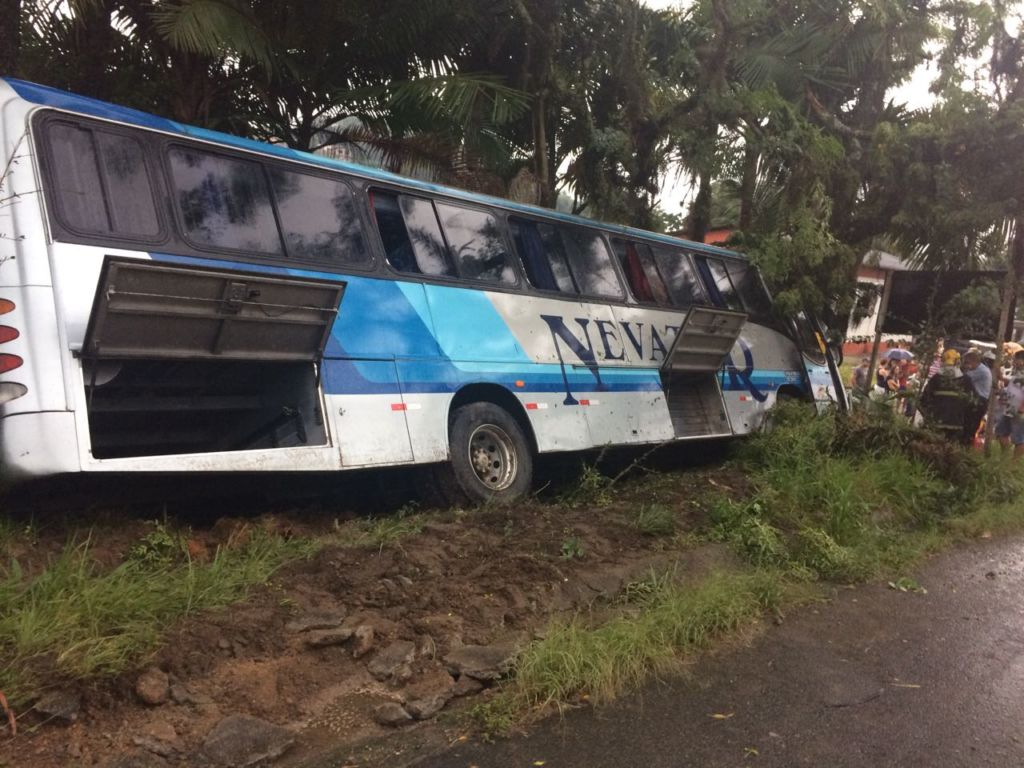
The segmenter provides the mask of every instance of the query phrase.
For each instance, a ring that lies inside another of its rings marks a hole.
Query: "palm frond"
[[[164,37],[171,46],[179,50],[215,57],[231,53],[250,59],[267,70],[272,67],[272,45],[266,33],[261,29],[245,4],[236,0],[180,0],[180,2],[164,2],[157,5],[152,12],[153,23],[158,33]]]

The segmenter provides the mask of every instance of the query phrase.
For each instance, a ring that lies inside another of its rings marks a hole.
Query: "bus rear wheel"
[[[438,485],[444,499],[451,504],[509,503],[526,495],[532,487],[533,457],[528,440],[516,419],[504,409],[490,402],[475,402],[457,408],[450,416],[449,429],[450,462],[437,469]]]

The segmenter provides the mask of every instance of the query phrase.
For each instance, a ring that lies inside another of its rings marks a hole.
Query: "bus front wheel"
[[[508,503],[526,495],[532,487],[533,457],[529,442],[516,419],[503,408],[490,402],[474,402],[459,407],[450,415],[449,432],[450,461],[438,469],[438,484],[445,500],[454,505],[465,504]]]

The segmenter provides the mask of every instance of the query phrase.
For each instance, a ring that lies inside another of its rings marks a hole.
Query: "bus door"
[[[662,366],[662,379],[674,432],[677,437],[729,436],[733,433],[717,374],[736,343],[746,321],[746,313],[730,310],[694,305],[688,312]]]

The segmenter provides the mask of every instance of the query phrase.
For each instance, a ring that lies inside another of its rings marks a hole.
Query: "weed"
[[[606,506],[612,502],[611,484],[612,480],[600,472],[595,464],[585,464],[580,471],[578,482],[576,487],[563,493],[560,497],[561,502],[572,507],[577,507],[586,505],[601,506]]]
[[[675,533],[676,521],[672,510],[664,505],[656,504],[642,505],[637,512],[633,522],[638,531],[649,536],[669,536]]]
[[[163,522],[151,521],[153,529],[130,549],[126,556],[127,560],[149,566],[169,565],[187,558],[188,550],[185,537],[179,533],[168,530]]]
[[[578,537],[569,537],[562,542],[560,550],[562,559],[568,560],[581,559],[585,556],[585,551],[581,541]]]
[[[335,521],[335,541],[342,546],[359,547],[375,547],[379,549],[398,544],[404,538],[421,533],[428,518],[422,513],[416,512],[415,504],[408,504],[399,509],[392,515],[385,517],[353,520],[342,523]]]
[[[105,573],[91,556],[88,541],[69,544],[55,561],[34,579],[28,580],[15,561],[0,571],[0,687],[14,703],[31,697],[44,671],[51,670],[64,677],[85,679],[118,674],[138,663],[157,646],[164,630],[175,620],[200,610],[229,604],[243,597],[252,585],[264,583],[276,569],[289,560],[310,554],[313,545],[306,540],[288,540],[262,533],[252,537],[243,547],[219,550],[208,564],[172,563],[159,559],[130,559]]]

